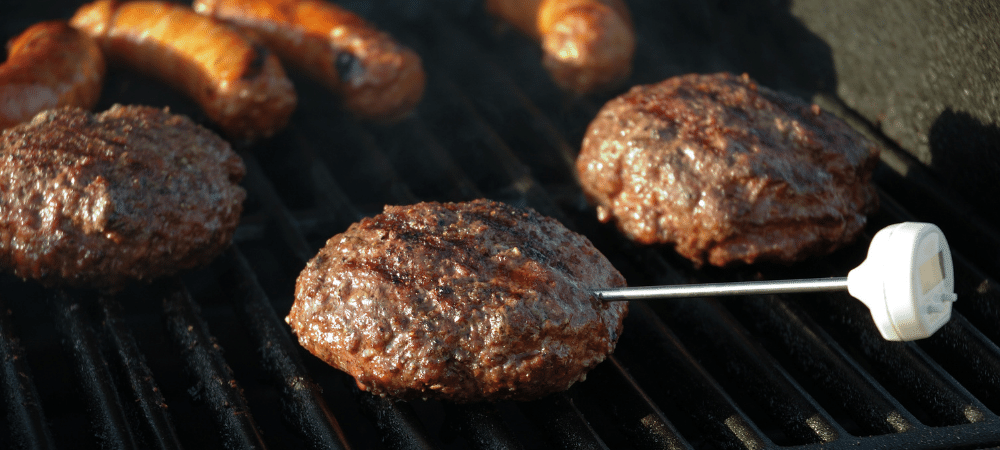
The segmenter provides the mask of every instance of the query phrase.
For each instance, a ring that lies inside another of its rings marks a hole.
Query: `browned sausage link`
[[[99,98],[105,72],[105,59],[96,43],[88,36],[72,28],[64,21],[57,20],[38,23],[30,27],[8,43],[8,59],[0,67],[0,130],[30,119],[40,111],[60,106],[76,106],[87,109],[93,108]]]
[[[161,80],[192,97],[232,140],[247,142],[271,135],[284,127],[296,105],[297,100],[293,86],[275,56],[262,46],[254,44],[238,31],[207,17],[196,14],[186,7],[161,1],[142,1],[121,3],[113,0],[100,0],[81,7],[70,21],[71,25],[93,36],[104,50],[109,59]]]
[[[487,0],[486,6],[491,13],[510,23],[523,32],[540,40],[545,54],[543,63],[561,89],[581,94],[612,88],[630,75],[635,45],[635,34],[627,7],[621,0]]]
[[[333,4],[318,0],[195,0],[193,6],[196,12],[231,22],[257,35],[287,63],[293,65],[341,96],[349,110],[364,118],[383,121],[392,121],[408,113],[421,99],[425,85],[425,76],[420,58],[416,53],[400,44],[387,34],[376,29],[358,16]]]

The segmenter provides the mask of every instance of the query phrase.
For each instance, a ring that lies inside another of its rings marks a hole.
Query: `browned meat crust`
[[[239,145],[268,137],[284,129],[297,104],[297,95],[277,57],[265,47],[257,44],[233,28],[211,18],[197,14],[188,7],[167,1],[138,1],[98,0],[81,6],[70,20],[71,26],[93,37],[98,43],[109,60],[165,82],[194,99],[227,136]]]
[[[586,195],[596,204],[600,221],[615,220],[621,231],[639,243],[673,243],[677,252],[695,262],[723,266],[736,262],[752,263],[763,260],[789,262],[830,252],[854,239],[866,224],[866,215],[877,209],[878,201],[870,176],[880,154],[876,146],[834,116],[787,95],[760,87],[746,76],[720,75],[684,75],[654,85],[638,86],[604,106],[587,131],[576,166]]]
[[[85,109],[91,109],[99,99],[106,68],[104,57],[95,41],[88,36],[70,27],[66,21],[56,20],[36,23],[8,43],[8,60],[0,66],[0,130],[29,120],[36,114],[44,110],[61,106],[78,106]]]
[[[420,57],[413,51],[351,12],[325,0],[195,0],[192,7],[199,13],[233,23],[264,41],[284,62],[301,70],[343,97],[346,106],[353,112],[363,118],[388,122],[400,119],[409,113],[422,98],[425,87],[425,75]]]
[[[544,52],[543,65],[550,73],[554,81],[561,89],[579,94],[585,94],[615,87],[631,73],[636,40],[630,13],[626,4],[621,0],[487,0],[485,6],[490,13],[510,23],[524,33],[538,40]]]
[[[4,131],[0,138],[0,269],[11,270],[20,277],[39,280],[46,284],[119,289],[129,280],[148,280],[206,263],[228,245],[239,220],[246,192],[236,184],[244,175],[244,164],[224,140],[182,116],[154,108],[116,105],[104,113],[93,115],[73,107],[42,112],[31,121]]]
[[[387,206],[381,215],[365,219],[331,239],[303,271],[297,281],[295,302],[286,320],[305,348],[331,365],[354,376],[360,389],[399,398],[439,398],[458,402],[531,399],[567,389],[614,350],[628,306],[623,302],[603,304],[589,293],[589,288],[624,286],[624,278],[586,238],[529,209],[525,211],[486,199],[465,203],[422,203],[410,206]]]

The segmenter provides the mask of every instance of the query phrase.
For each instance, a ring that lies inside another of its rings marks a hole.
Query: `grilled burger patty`
[[[621,231],[635,241],[646,244],[673,243],[677,252],[699,265],[706,263],[719,266],[765,260],[791,263],[812,255],[829,253],[854,239],[866,224],[866,215],[877,209],[877,195],[870,178],[878,157],[878,148],[835,116],[787,95],[757,85],[748,77],[723,73],[710,75],[684,75],[651,85],[638,86],[606,104],[588,127],[576,165],[585,194],[597,207],[599,219],[604,222],[614,220]]]
[[[424,203],[408,206],[387,206],[382,214],[354,223],[347,231],[331,238],[302,272],[297,281],[294,306],[286,319],[304,347],[331,365],[354,376],[359,387],[374,394],[405,399],[422,397],[445,399],[458,402],[532,399],[567,389],[614,350],[628,306],[623,302],[604,304],[589,294],[589,288],[625,286],[625,279],[586,238],[530,209],[523,210],[486,199],[465,203]]]
[[[228,245],[239,220],[246,191],[237,185],[245,171],[242,161],[224,140],[183,116],[150,107],[116,105],[104,113],[92,114],[72,107],[41,112],[31,121],[4,131],[0,138],[0,269],[11,270],[20,277],[39,280],[46,284],[118,289],[130,280],[148,280],[206,263]]]

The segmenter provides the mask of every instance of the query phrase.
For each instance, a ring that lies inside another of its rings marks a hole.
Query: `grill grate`
[[[633,304],[617,352],[567,392],[531,402],[461,405],[433,401],[393,402],[358,391],[351,378],[327,366],[298,347],[282,319],[291,306],[295,276],[327,238],[387,204],[491,198],[534,208],[589,236],[634,285],[842,275],[862,261],[871,235],[827,258],[798,266],[695,270],[667,249],[637,247],[595,220],[576,183],[573,161],[585,128],[607,96],[578,99],[563,97],[539,67],[536,45],[519,35],[500,32],[475,2],[456,2],[449,8],[419,2],[393,13],[379,13],[360,1],[348,2],[423,55],[430,85],[417,115],[391,127],[361,123],[335,107],[336,98],[294,74],[301,102],[287,131],[242,153],[248,168],[245,214],[233,246],[208,267],[113,295],[48,289],[0,275],[0,409],[0,448],[206,448],[429,449],[433,448],[698,449],[761,448],[979,448],[1000,445],[1000,294],[996,282],[1000,229],[966,215],[969,207],[832,97],[821,93],[815,100],[882,142],[885,155],[876,175],[883,204],[867,230],[906,220],[938,222],[953,245],[959,300],[952,321],[932,338],[914,343],[888,343],[879,337],[864,306],[842,293],[771,296]],[[766,85],[809,97],[829,81],[797,61],[808,46],[795,42],[795,27],[761,37],[751,32],[768,24],[787,25],[788,17],[754,13],[755,26],[737,20],[744,11],[729,11],[719,20],[703,2],[630,2],[640,35],[633,85],[692,71],[748,71]],[[150,80],[114,69],[99,110],[117,102],[170,105],[172,110],[205,120],[195,106]],[[2,29],[7,36],[53,14],[24,5]],[[79,2],[66,1],[63,17]]]

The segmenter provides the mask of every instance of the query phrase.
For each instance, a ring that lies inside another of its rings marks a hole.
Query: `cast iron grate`
[[[634,304],[616,353],[569,391],[532,402],[462,405],[433,401],[394,402],[358,392],[351,379],[300,350],[282,319],[290,307],[295,276],[326,239],[387,204],[492,198],[536,209],[589,236],[635,285],[763,278],[841,276],[862,261],[870,235],[830,257],[802,266],[696,270],[666,249],[636,247],[596,220],[576,185],[572,164],[583,129],[608,95],[573,100],[559,93],[538,66],[538,52],[528,39],[501,30],[472,2],[398,4],[384,11],[359,1],[343,3],[369,16],[423,54],[429,74],[428,92],[416,115],[393,127],[361,123],[338,110],[335,98],[307,80],[295,77],[302,103],[287,131],[242,153],[248,165],[246,212],[233,246],[208,267],[111,296],[94,292],[50,290],[6,276],[0,276],[0,377],[5,421],[0,421],[0,448],[57,448],[393,448],[640,448],[978,448],[1000,444],[1000,310],[997,306],[997,227],[965,216],[964,204],[888,143],[877,175],[883,202],[867,230],[908,219],[941,224],[954,247],[960,299],[953,320],[933,338],[914,343],[887,343],[878,336],[864,307],[843,293]],[[754,29],[736,25],[738,13],[683,3],[631,2],[641,40],[632,84],[692,71],[747,70],[765,84],[810,97],[871,132],[832,96],[821,91],[797,58],[802,47],[774,37],[751,36],[742,46],[768,49],[756,57],[719,47]],[[153,82],[115,69],[98,109],[116,102],[159,104],[203,120],[196,108]],[[9,35],[52,14],[25,5],[3,29]]]

